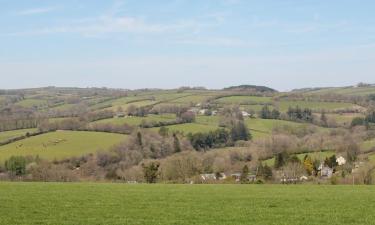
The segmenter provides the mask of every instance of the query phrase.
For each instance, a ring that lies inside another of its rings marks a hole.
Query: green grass
[[[155,115],[151,114],[146,117],[132,117],[114,118],[106,119],[93,122],[93,124],[104,124],[108,123],[116,125],[121,125],[125,124],[137,126],[141,124],[144,119],[147,122],[158,122],[162,121],[164,122],[169,121],[173,121],[176,119],[176,115],[174,114],[169,114]]]
[[[192,133],[196,133],[201,132],[205,133],[211,131],[213,131],[219,128],[218,126],[213,125],[209,125],[193,123],[187,123],[185,124],[180,124],[176,125],[166,126],[171,132],[178,131],[179,131],[185,134]],[[161,128],[151,128],[152,130],[157,131]]]
[[[233,225],[266,225],[319,225],[323,224],[338,225],[368,225],[375,224],[375,208],[372,203],[375,196],[375,189],[371,186],[347,186],[269,185],[140,185],[77,183],[0,183],[0,225],[7,225],[13,224],[22,225],[45,225],[49,224],[68,225],[153,225],[157,224],[164,225]]]
[[[348,113],[346,114],[326,114],[327,118],[331,118],[335,120],[338,124],[346,125],[350,125],[352,121],[355,117],[364,117],[363,114],[357,113]],[[320,118],[320,114],[316,115]]]
[[[375,139],[370,140],[366,141],[361,144],[362,149],[366,151],[371,149],[374,148],[375,148]]]
[[[246,105],[251,104],[268,103],[272,103],[272,98],[270,97],[251,96],[228,96],[230,97],[225,97],[217,99],[216,102],[223,104],[231,104]]]
[[[47,101],[46,100],[38,99],[27,99],[20,101],[16,103],[16,105],[26,107],[30,107],[28,108],[36,106],[38,107],[47,105]]]
[[[309,108],[313,110],[325,110],[330,111],[334,110],[350,108],[357,107],[359,107],[355,105],[350,103],[336,102],[326,102],[306,101],[281,101],[276,103],[281,111],[285,112],[287,111],[289,107],[294,107],[298,106],[301,108]]]
[[[13,138],[19,137],[25,135],[27,133],[32,133],[37,131],[36,127],[31,129],[24,129],[8,131],[0,132],[0,142],[3,142]]]
[[[286,126],[284,125],[291,126],[305,126],[305,124],[301,123],[294,122],[290,121],[280,120],[262,119],[258,118],[248,118],[246,119],[245,120],[246,124],[250,129],[265,132],[270,133],[275,127],[282,126]]]
[[[327,88],[314,91],[306,92],[309,94],[338,94],[350,96],[365,96],[371,94],[375,94],[375,87],[341,87],[339,88]]]
[[[59,131],[45,134],[32,137],[6,145],[0,147],[0,161],[3,161],[9,158],[13,155],[21,155],[25,156],[30,155],[34,156],[38,155],[42,158],[51,160],[56,159],[61,159],[74,156],[79,156],[90,153],[94,153],[98,150],[107,150],[112,146],[126,139],[126,135],[117,134],[94,132],[66,131]]]

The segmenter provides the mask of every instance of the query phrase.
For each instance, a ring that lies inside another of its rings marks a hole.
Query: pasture
[[[151,114],[145,117],[127,117],[115,118],[105,119],[93,122],[92,124],[105,124],[107,123],[117,125],[121,125],[126,124],[136,126],[140,125],[143,121],[148,122],[165,122],[172,121],[176,120],[176,115],[174,114],[165,114],[157,115]]]
[[[284,112],[288,111],[289,107],[295,107],[299,106],[301,108],[308,108],[317,111],[324,110],[328,111],[332,111],[342,109],[350,109],[358,106],[355,105],[351,103],[335,102],[328,102],[308,101],[281,101],[276,103],[276,104],[280,110]]]
[[[22,136],[26,135],[26,133],[32,133],[37,131],[37,129],[36,128],[32,128],[30,129],[24,129],[8,131],[0,132],[0,142],[3,142],[8,140],[11,139]]]
[[[107,150],[112,146],[126,140],[126,135],[108,133],[94,132],[68,131],[59,131],[45,134],[32,137],[9,144],[0,147],[0,162],[3,162],[12,156],[26,156],[30,155],[34,156],[39,155],[41,158],[50,160],[59,159],[75,156],[80,156],[91,153],[94,153],[99,150]]]
[[[248,224],[257,225],[300,225],[304,224],[315,225],[327,224],[336,225],[342,225],[375,224],[375,209],[372,202],[375,197],[375,189],[371,186],[352,186],[264,185],[135,185],[99,183],[0,183],[0,224],[37,225],[57,224],[62,225],[102,225],[106,224],[117,225],[129,224],[134,225],[174,224],[185,225],[227,225],[231,224],[242,225]]]
[[[236,104],[240,105],[257,104],[272,103],[272,98],[270,97],[252,96],[228,96],[230,97],[225,97],[217,99],[216,102],[223,104]]]
[[[171,132],[177,132],[177,131],[185,134],[186,136],[189,132],[190,133],[206,132],[213,131],[219,128],[217,125],[210,125],[194,123],[188,123],[184,124],[181,124],[166,126]],[[161,128],[155,127],[157,128],[151,128],[152,130],[157,131]]]

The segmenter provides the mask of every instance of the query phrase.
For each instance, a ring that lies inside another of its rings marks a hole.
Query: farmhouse
[[[236,182],[240,182],[240,181],[242,174],[240,173],[234,173],[230,175],[232,176],[231,177],[235,179]],[[256,180],[256,175],[248,175],[247,178],[249,182],[255,182]]]
[[[223,180],[227,178],[227,176],[223,173],[211,173],[209,174],[201,174],[200,176],[203,181],[216,180]]]
[[[322,177],[331,178],[333,174],[333,169],[329,167],[325,166],[324,165],[320,171],[321,178]]]

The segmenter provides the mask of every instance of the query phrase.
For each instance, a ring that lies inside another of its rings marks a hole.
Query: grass
[[[287,111],[289,107],[294,107],[298,106],[301,108],[309,108],[313,110],[325,110],[329,111],[341,109],[352,108],[357,106],[355,105],[350,103],[336,102],[327,102],[307,101],[281,101],[277,103],[278,106],[281,111],[285,112]]]
[[[0,162],[2,162],[14,155],[20,155],[24,156],[31,155],[35,156],[38,155],[42,158],[50,160],[57,159],[62,159],[74,156],[79,156],[90,153],[93,153],[100,149],[103,150],[107,150],[112,146],[125,140],[126,136],[120,134],[116,134],[95,132],[65,131],[58,131],[32,137],[6,145],[0,147]]]
[[[37,225],[57,224],[62,225],[102,225],[106,224],[115,225],[152,225],[156,224],[165,225],[212,225],[227,225],[231,224],[242,225],[248,224],[257,225],[300,225],[304,224],[315,225],[327,224],[336,225],[342,225],[375,224],[375,209],[372,202],[375,197],[375,189],[370,186],[324,186],[292,185],[288,186],[276,185],[141,185],[78,183],[0,183],[0,224]]]
[[[169,131],[176,132],[174,131],[179,131],[185,134],[192,133],[196,133],[201,132],[205,133],[211,131],[213,131],[219,128],[218,126],[214,125],[209,125],[194,123],[187,123],[185,124],[180,124],[176,125],[166,126],[169,130]],[[161,128],[151,128],[152,130],[157,131]]]
[[[27,99],[20,101],[16,103],[16,105],[30,108],[31,107],[38,106],[38,107],[42,106],[46,106],[47,105],[47,101],[46,100],[38,99]]]
[[[327,118],[331,118],[335,120],[338,124],[345,125],[350,125],[352,121],[355,117],[364,117],[363,114],[357,113],[347,113],[345,114],[326,114]],[[318,118],[320,118],[320,114],[317,114]]]
[[[31,129],[24,129],[8,131],[0,132],[0,142],[3,142],[13,138],[19,137],[25,135],[27,133],[32,133],[37,131],[36,127]]]
[[[370,140],[366,141],[361,144],[362,149],[366,151],[368,150],[372,150],[370,149],[375,148],[375,139]]]
[[[272,103],[272,98],[270,97],[252,96],[228,96],[230,97],[225,97],[217,99],[216,102],[223,104],[233,104],[244,105],[253,104],[268,103]]]
[[[99,124],[104,124],[108,123],[116,125],[122,125],[126,123],[127,124],[137,126],[141,124],[143,120],[147,122],[151,122],[153,121],[157,122],[164,121],[162,122],[169,121],[173,121],[176,119],[176,115],[174,114],[167,114],[155,115],[151,114],[146,117],[129,117],[117,118],[113,118],[101,120],[92,123]]]

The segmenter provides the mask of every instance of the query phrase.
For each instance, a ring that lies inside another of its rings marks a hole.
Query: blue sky
[[[267,85],[280,90],[314,86],[337,86],[355,84],[361,81],[375,83],[375,1],[369,0],[189,0],[161,0],[157,1],[129,0],[102,1],[96,0],[67,1],[35,0],[0,0],[0,79],[0,88],[14,88],[46,86],[50,85],[59,86],[138,88],[150,87],[169,88],[189,85],[216,88],[241,84]]]

